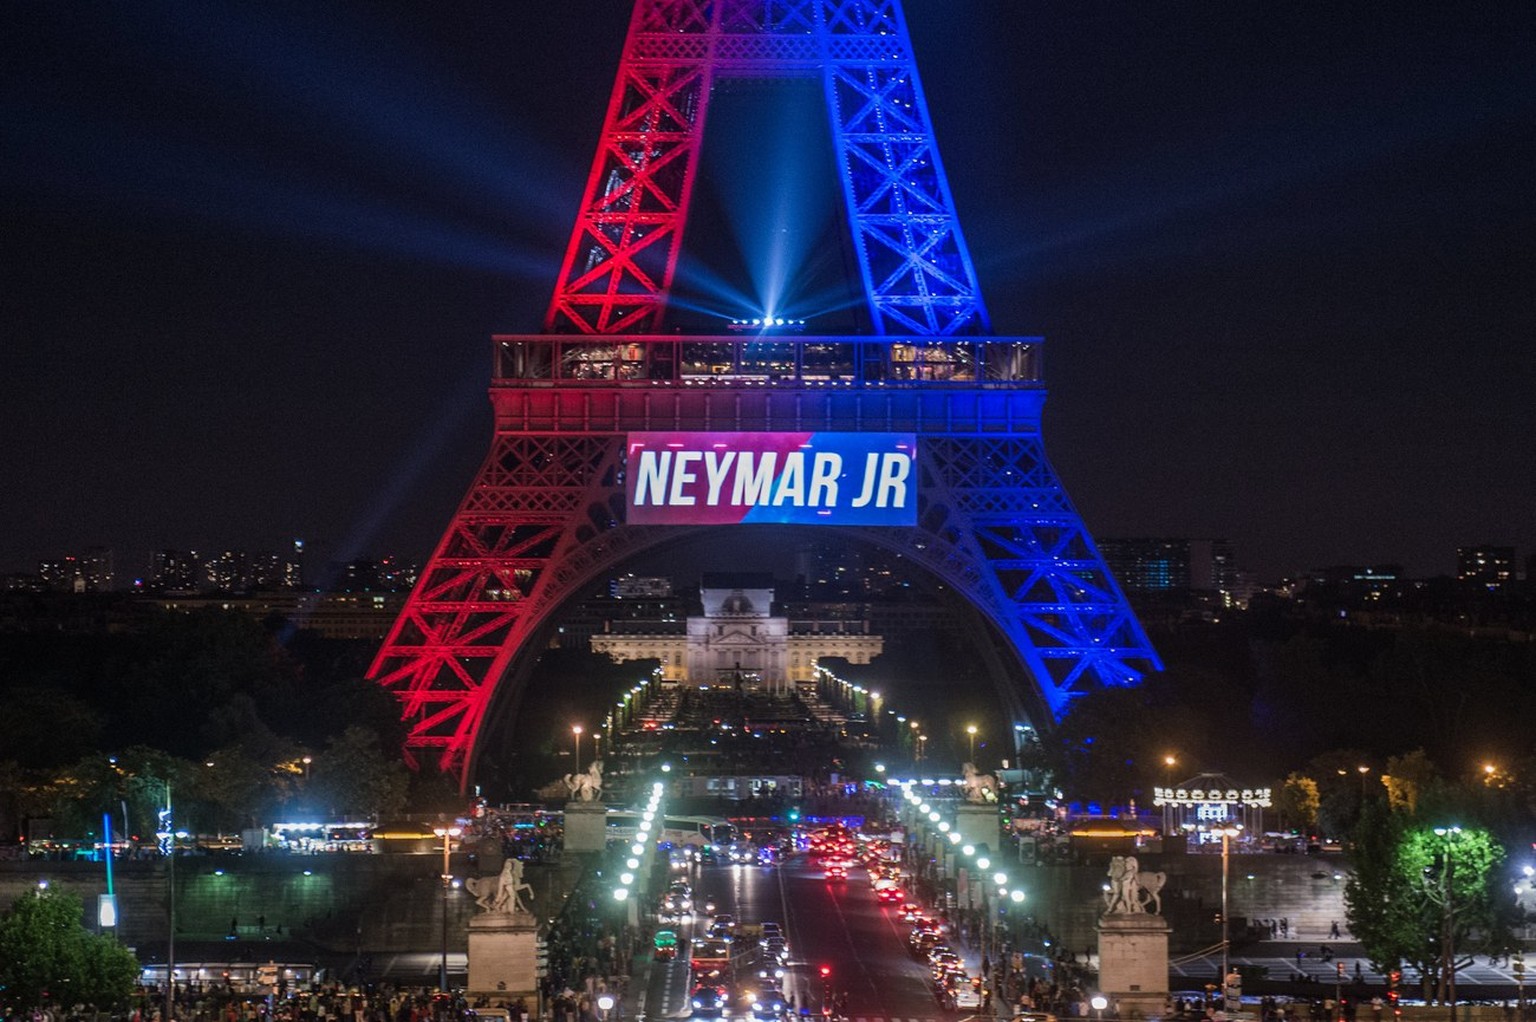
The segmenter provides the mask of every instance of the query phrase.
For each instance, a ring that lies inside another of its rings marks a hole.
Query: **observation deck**
[[[493,387],[596,386],[655,387],[918,387],[1011,388],[1043,386],[1041,337],[883,337],[766,334],[593,336],[580,334],[501,335],[494,337]]]
[[[1039,337],[935,338],[765,334],[592,336],[575,334],[501,335],[494,338],[494,374],[491,392],[499,432],[613,433],[637,430],[827,430],[970,434],[1037,433],[1045,394],[1041,365],[1043,344]]]

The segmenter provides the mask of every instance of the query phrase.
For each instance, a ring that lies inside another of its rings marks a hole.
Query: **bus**
[[[692,982],[696,984],[711,982],[728,982],[731,978],[732,954],[732,944],[728,940],[704,937],[692,939],[689,960]]]
[[[699,847],[703,846],[724,847],[738,839],[735,827],[723,817],[705,816],[685,816],[668,814],[661,818],[659,828],[654,828],[657,841],[664,845]],[[607,813],[607,840],[634,840],[642,813],[630,810],[609,809]]]

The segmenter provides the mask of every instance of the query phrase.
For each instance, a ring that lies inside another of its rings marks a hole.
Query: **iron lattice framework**
[[[999,679],[1000,696],[1015,718],[1046,722],[1062,713],[1072,697],[1096,686],[1132,685],[1159,661],[1044,454],[1039,338],[993,337],[934,143],[898,0],[638,0],[598,152],[542,335],[496,337],[492,401],[496,418],[492,448],[369,672],[401,699],[413,763],[429,756],[466,784],[491,703],[514,707],[555,613],[625,561],[700,527],[632,526],[624,523],[624,434],[631,430],[911,432],[917,434],[920,478],[917,526],[860,528],[856,538],[899,552],[972,601],[1029,679]],[[678,258],[713,80],[728,75],[821,77],[874,334],[856,337],[683,337],[659,334]]]
[[[642,0],[635,13],[575,232],[567,250],[545,330],[603,334],[658,332],[675,271],[714,78],[734,75],[819,76],[822,80],[851,231],[875,333],[954,336],[986,333],[986,315],[937,152],[900,3],[887,0]]]

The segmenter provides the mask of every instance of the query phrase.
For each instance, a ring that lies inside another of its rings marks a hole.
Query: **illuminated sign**
[[[1267,807],[1271,806],[1271,788],[1251,789],[1175,789],[1155,786],[1153,804],[1159,806],[1181,806],[1190,807],[1216,804]]]
[[[792,433],[744,432],[723,433],[647,432],[627,434],[627,520],[630,524],[703,525],[770,523],[849,525],[915,525],[917,482],[915,439],[912,434],[804,432]]]

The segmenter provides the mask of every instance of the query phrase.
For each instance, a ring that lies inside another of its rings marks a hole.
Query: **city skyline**
[[[1535,372],[1522,347],[1536,327],[1529,287],[1536,203],[1525,183],[1536,140],[1524,60],[1536,21],[1527,11],[1267,12],[1119,5],[1093,10],[909,1],[908,15],[940,144],[998,332],[1046,335],[1047,451],[1096,536],[1226,536],[1261,580],[1327,564],[1397,562],[1414,575],[1453,574],[1458,545],[1536,546]],[[424,561],[485,450],[490,334],[535,328],[546,305],[605,105],[626,18],[590,1],[548,10],[466,11],[457,19],[355,3],[323,12],[292,4],[188,23],[167,6],[29,14],[12,40],[3,117],[14,148],[0,163],[15,259],[4,276],[16,346],[0,391],[10,514],[0,547],[0,571],[30,570],[38,560],[98,544],[125,551],[177,546],[264,548],[290,533],[336,561],[388,550]]]

